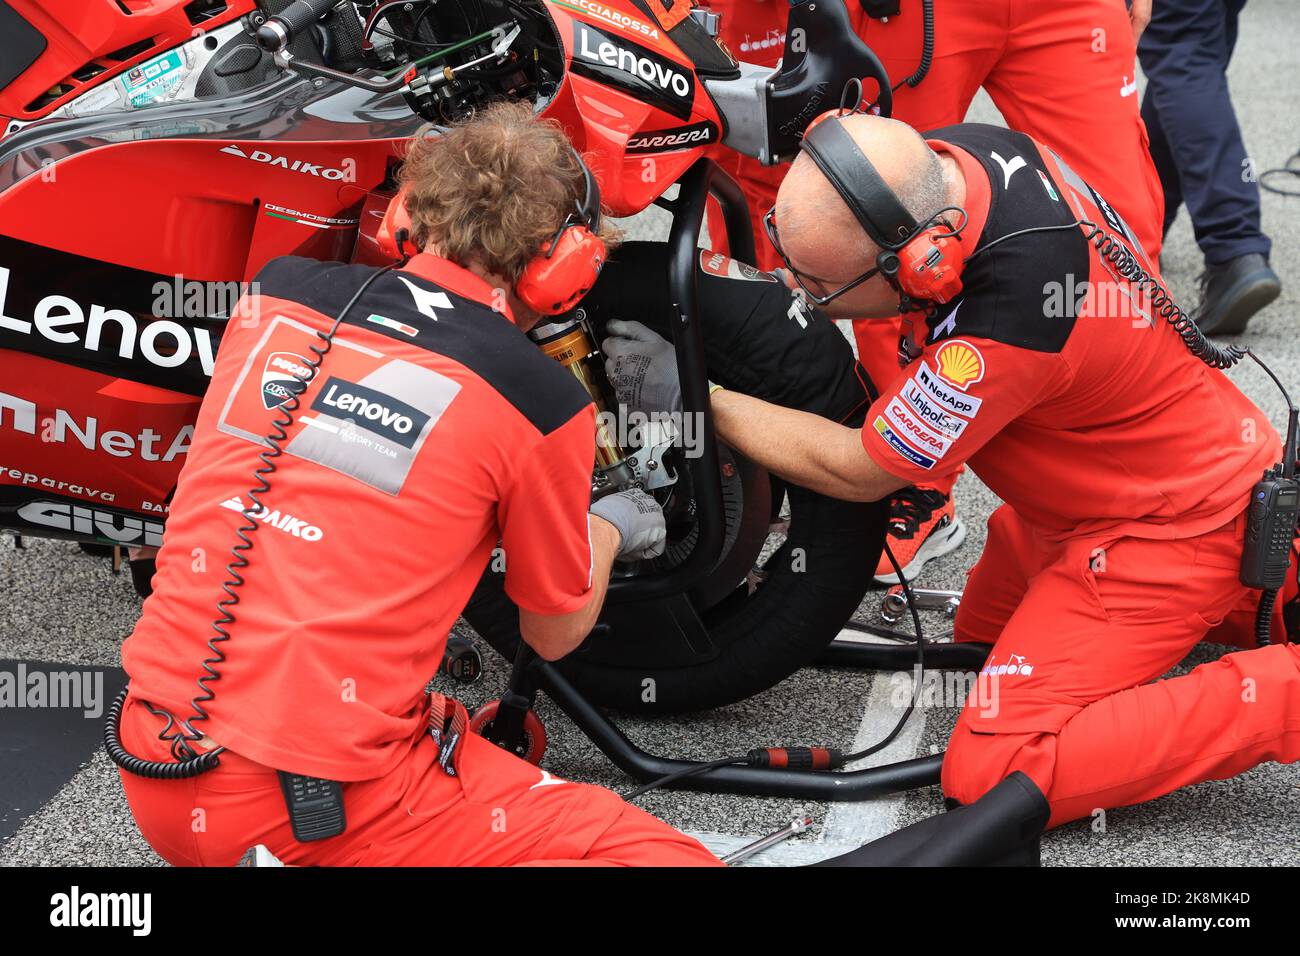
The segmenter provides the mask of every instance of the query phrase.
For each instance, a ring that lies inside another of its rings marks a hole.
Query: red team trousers
[[[470,732],[460,744],[456,776],[448,775],[438,763],[438,747],[426,733],[392,773],[377,779],[343,784],[348,829],[338,837],[302,844],[293,838],[276,771],[231,752],[222,754],[219,768],[189,780],[161,781],[121,773],[128,802],[145,838],[167,862],[181,866],[231,866],[250,845],[261,843],[286,864],[334,866],[509,866],[520,865],[697,866],[721,864],[701,844],[601,787],[559,780]],[[165,723],[132,698],[123,717],[122,738],[127,750],[147,759],[169,760],[168,748],[156,738]]]
[[[1017,769],[1029,775],[1053,807],[1049,826],[1092,815],[1096,810],[1142,802],[1199,781],[1231,777],[1265,761],[1292,762],[1300,758],[1300,645],[1284,643],[1233,653],[1181,676],[1157,681],[1204,638],[1245,643],[1257,598],[1237,581],[1245,517],[1198,537],[1176,541],[1099,537],[1049,543],[1005,504],[990,517],[985,555],[973,569],[955,623],[956,639],[991,643],[995,646],[954,730],[943,764],[943,790],[948,796],[969,804]],[[1274,640],[1283,640],[1279,612],[1274,623]],[[1285,596],[1295,595],[1294,569]]]

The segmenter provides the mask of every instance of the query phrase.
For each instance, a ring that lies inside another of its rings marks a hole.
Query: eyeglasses
[[[812,281],[824,288],[823,280],[810,276],[805,281],[805,276],[795,268],[781,245],[776,224],[775,205],[764,215],[763,222],[767,237],[802,291],[813,304],[823,306],[872,278],[881,271],[878,266],[870,269],[833,292],[826,294],[819,294],[809,287],[808,281]]]

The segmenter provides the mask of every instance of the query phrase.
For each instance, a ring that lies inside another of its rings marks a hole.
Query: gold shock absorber
[[[565,315],[554,322],[538,326],[528,333],[544,353],[568,369],[579,382],[595,404],[598,415],[595,470],[611,491],[629,484],[633,478],[625,451],[607,425],[611,417],[607,413],[611,405],[608,382],[604,373],[602,357],[582,319]]]

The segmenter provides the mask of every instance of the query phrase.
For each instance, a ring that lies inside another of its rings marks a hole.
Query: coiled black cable
[[[108,711],[104,733],[105,748],[111,760],[124,770],[138,776],[156,779],[182,779],[196,776],[217,767],[223,746],[201,754],[189,745],[204,736],[194,728],[192,723],[210,719],[204,706],[216,696],[211,684],[221,678],[217,667],[225,662],[226,655],[219,645],[231,639],[226,626],[237,621],[231,609],[240,602],[236,590],[245,583],[241,573],[250,564],[246,553],[254,547],[252,535],[261,525],[253,516],[264,512],[265,506],[260,497],[270,490],[269,476],[276,470],[275,460],[283,454],[281,443],[288,438],[287,429],[301,403],[300,396],[315,377],[344,318],[377,279],[402,264],[404,260],[379,269],[364,281],[338,314],[328,332],[316,332],[324,347],[313,343],[307,346],[316,358],[306,361],[306,372],[291,376],[298,385],[279,408],[282,416],[275,419],[264,443],[270,446],[257,454],[261,464],[254,472],[257,485],[247,493],[251,503],[240,513],[247,523],[237,528],[238,543],[231,548],[233,559],[226,567],[228,578],[220,585],[226,596],[217,602],[218,616],[210,626],[217,634],[206,642],[210,654],[200,663],[204,674],[196,680],[201,692],[190,700],[192,715],[178,724],[171,714],[149,707],[152,713],[166,718],[166,723],[157,738],[169,742],[174,762],[153,761],[135,756],[125,749],[120,740],[120,718],[129,690],[129,681]]]
[[[1271,619],[1278,592],[1275,588],[1262,591],[1255,619],[1255,627],[1256,643],[1259,648],[1271,644]]]
[[[1296,165],[1300,158],[1300,150],[1288,158],[1284,166],[1267,170],[1259,174],[1258,181],[1260,187],[1265,190],[1285,196],[1295,197],[1300,196],[1300,190],[1285,189],[1281,187],[1270,183],[1270,178],[1277,179],[1286,177],[1293,181],[1300,177],[1300,165]]]
[[[927,75],[932,65],[934,49],[934,19],[933,0],[922,0],[923,16],[923,43],[920,61],[918,66],[914,73],[894,86],[892,90],[896,91],[905,85],[914,89]]]
[[[1179,307],[1162,284],[1143,268],[1127,245],[1095,224],[1086,221],[1080,224],[1085,227],[1086,238],[1093,243],[1100,255],[1109,262],[1118,274],[1149,296],[1152,310],[1170,324],[1192,354],[1209,366],[1218,369],[1232,368],[1248,354],[1248,348],[1233,345],[1222,346],[1210,341],[1195,323],[1194,319]]]

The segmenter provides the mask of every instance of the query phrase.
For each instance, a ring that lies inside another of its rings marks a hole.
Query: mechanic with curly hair
[[[152,594],[122,656],[132,682],[120,732],[127,751],[156,762],[221,750],[217,767],[187,780],[151,779],[123,771],[125,793],[141,832],[163,858],[177,865],[232,865],[250,846],[261,845],[288,865],[717,865],[705,847],[602,788],[558,779],[467,730],[464,706],[425,688],[439,667],[447,637],[499,542],[506,562],[505,590],[518,607],[521,638],[547,660],[561,658],[585,639],[602,607],[613,561],[657,555],[665,544],[664,517],[651,497],[634,490],[590,501],[596,430],[593,405],[581,386],[524,335],[541,317],[518,293],[529,263],[561,233],[588,185],[582,164],[557,124],[536,120],[525,104],[499,104],[446,132],[415,139],[402,171],[416,255],[400,269],[377,277],[373,267],[282,257],[263,268],[223,342],[171,509]],[[339,783],[346,822],[343,832],[306,842],[297,838],[282,791],[281,772],[315,780],[313,794]],[[255,525],[237,588],[225,589],[229,546],[242,525]],[[233,591],[227,642],[210,645],[218,601]],[[315,373],[309,365],[339,313],[357,295]],[[293,414],[273,454],[264,438],[284,411]],[[269,456],[275,466],[255,499],[248,491]],[[205,658],[221,675],[199,691]],[[615,233],[602,227],[594,239],[612,243]]]

